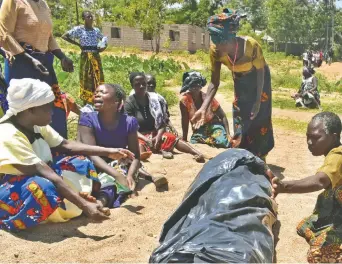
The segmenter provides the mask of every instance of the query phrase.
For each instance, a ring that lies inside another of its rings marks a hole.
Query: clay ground
[[[141,181],[142,188],[137,197],[129,200],[120,209],[113,209],[111,219],[101,224],[89,223],[84,216],[63,224],[56,224],[42,225],[32,230],[22,232],[18,234],[12,234],[0,231],[1,262],[89,262],[93,263],[114,262],[147,262],[152,251],[158,244],[158,237],[164,222],[181,201],[186,190],[203,165],[195,162],[189,154],[176,154],[174,160],[164,160],[158,155],[154,155],[149,162],[144,164],[147,170],[155,175],[165,175],[169,181],[169,190],[164,192],[156,192],[154,185]],[[277,262],[306,262],[305,256],[308,247],[305,241],[296,234],[296,225],[304,217],[310,214],[315,204],[317,193],[312,194],[290,195],[280,195],[276,198],[279,205],[279,213],[278,217],[280,224],[279,240],[276,247]],[[312,157],[306,146],[306,139],[305,134],[300,134],[275,127],[275,147],[269,155],[267,160],[274,172],[286,179],[296,179],[313,174],[323,161],[322,157]],[[308,121],[315,114],[313,113],[274,109],[274,116],[286,117],[295,119],[298,115],[301,121]],[[230,112],[232,98],[227,98],[219,92],[217,98],[225,111]],[[202,145],[195,146],[208,156],[214,156],[223,151]],[[180,114],[177,106],[172,109],[172,122],[180,132]],[[342,68],[341,64],[335,69],[339,68],[339,75]]]

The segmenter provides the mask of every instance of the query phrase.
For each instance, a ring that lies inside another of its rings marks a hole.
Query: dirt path
[[[342,62],[334,62],[336,63],[332,63],[330,66],[324,63],[323,64],[320,68],[317,69],[317,72],[324,74],[326,77],[332,80],[338,80],[342,78]]]
[[[186,154],[176,154],[174,160],[164,160],[158,155],[154,155],[149,162],[144,164],[147,170],[156,175],[166,175],[169,181],[169,190],[165,192],[156,192],[154,186],[142,181],[140,185],[145,185],[141,191],[139,196],[126,202],[122,208],[112,210],[112,218],[102,224],[90,223],[84,217],[62,224],[56,224],[42,225],[33,230],[15,234],[10,234],[0,230],[0,248],[6,249],[3,253],[1,262],[44,262],[48,261],[57,262],[147,262],[152,251],[158,244],[158,237],[164,222],[180,202],[186,190],[202,166],[193,161],[191,156]],[[281,224],[277,253],[278,262],[305,262],[305,255],[308,247],[305,241],[296,234],[295,227],[302,218],[310,214],[315,204],[316,194],[309,194],[305,195],[280,195],[277,200],[279,204],[279,220]],[[312,157],[306,148],[305,135],[295,134],[275,128],[275,136],[276,146],[269,156],[268,161],[275,172],[282,175],[287,179],[296,179],[314,173],[321,163],[322,159]],[[180,114],[177,106],[171,109],[173,123],[180,132]],[[208,156],[214,156],[222,151],[202,145],[195,146]],[[222,94],[218,94],[217,98],[226,112],[231,108],[231,98],[225,98]],[[276,110],[275,115],[282,113]]]

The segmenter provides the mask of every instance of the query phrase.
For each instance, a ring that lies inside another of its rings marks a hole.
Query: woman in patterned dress
[[[92,13],[88,11],[84,11],[82,14],[82,18],[84,19],[84,25],[75,27],[63,35],[62,38],[72,44],[79,46],[82,50],[81,55],[79,75],[80,83],[80,90],[79,95],[80,99],[82,99],[84,103],[93,103],[93,97],[95,89],[100,85],[104,83],[104,77],[100,54],[98,53],[105,50],[107,46],[107,38],[101,33],[100,29],[93,27],[93,17]],[[76,43],[75,39],[80,40]]]
[[[195,123],[194,127],[198,128],[204,124],[206,112],[220,85],[220,72],[222,64],[228,67],[233,74],[235,98],[233,103],[234,135],[231,141],[233,147],[243,148],[264,159],[274,146],[274,142],[271,116],[272,112],[271,93],[271,81],[269,68],[263,56],[261,47],[257,41],[250,37],[237,37],[236,34],[239,24],[240,15],[236,11],[229,9],[225,9],[223,13],[210,17],[208,21],[208,29],[210,33],[213,44],[210,49],[210,55],[212,71],[211,82],[208,87],[207,96],[201,107],[194,115],[191,122]]]
[[[16,231],[32,227],[47,220],[53,222],[64,222],[79,215],[83,212],[94,220],[105,220],[109,211],[104,209],[91,195],[97,195],[100,186],[98,177],[93,163],[87,158],[83,156],[78,156],[58,158],[53,158],[51,148],[62,154],[73,155],[86,155],[93,156],[97,155],[114,159],[126,158],[133,159],[134,154],[127,150],[92,146],[66,140],[48,125],[51,121],[55,96],[48,84],[34,79],[24,78],[11,80],[8,90],[8,109],[5,114],[0,120],[0,130],[3,131],[0,140],[0,229],[7,229],[11,231]],[[123,185],[128,185],[127,180],[119,174],[115,178]]]
[[[193,135],[191,136],[190,143],[196,144],[197,143],[201,143],[220,148],[225,148],[229,147],[229,139],[230,137],[228,120],[218,101],[214,98],[211,103],[211,105],[206,113],[205,123],[198,129],[193,130]],[[183,85],[180,92],[182,95],[180,102],[180,106],[182,121],[183,140],[187,141],[189,122],[197,110],[201,106],[207,95],[200,90],[206,85],[206,80],[198,71],[191,71],[183,74]]]
[[[315,208],[312,214],[301,221],[297,227],[297,233],[306,240],[310,247],[307,253],[307,261],[310,263],[342,263],[342,147],[340,142],[342,125],[339,116],[330,112],[321,112],[313,117],[307,128],[307,142],[309,151],[315,156],[325,156],[324,162],[314,175],[303,178],[299,180],[283,181],[276,177],[272,178],[273,195],[275,198],[278,193],[296,193],[301,194],[322,191],[318,196]]]

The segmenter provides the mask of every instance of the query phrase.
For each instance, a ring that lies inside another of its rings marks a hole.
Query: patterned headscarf
[[[200,72],[195,71],[191,71],[189,72],[185,72],[183,75],[183,84],[180,93],[183,93],[187,91],[194,85],[198,85],[202,87],[204,87],[206,84],[207,83],[205,77],[202,76]]]
[[[214,44],[217,44],[222,43],[228,41],[228,40],[236,37],[236,34],[239,27],[239,22],[241,17],[238,11],[227,8],[225,8],[221,14],[217,14],[212,16],[208,19],[207,28]]]

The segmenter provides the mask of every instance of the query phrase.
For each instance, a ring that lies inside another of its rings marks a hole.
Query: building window
[[[112,27],[111,30],[111,38],[120,39],[121,37],[121,28],[116,27]]]
[[[179,41],[180,39],[180,32],[178,31],[170,30],[169,33],[169,37],[171,41]]]
[[[153,40],[152,34],[148,33],[143,33],[143,40]]]
[[[201,45],[205,45],[205,34],[203,33],[202,32]]]
[[[196,32],[193,32],[192,35],[192,44],[195,44],[196,42]]]

